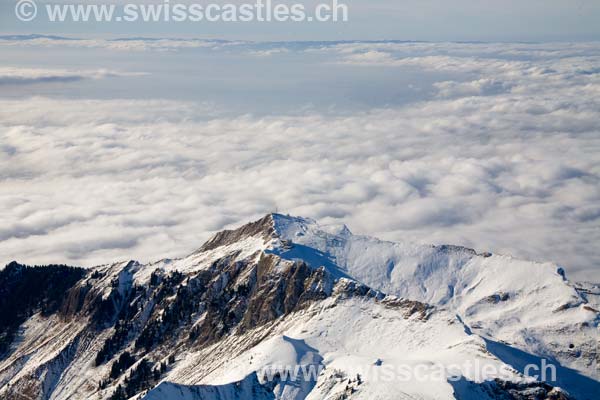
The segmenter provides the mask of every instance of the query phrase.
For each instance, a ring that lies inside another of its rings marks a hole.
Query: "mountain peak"
[[[219,247],[226,246],[239,242],[249,237],[261,237],[266,241],[272,238],[275,233],[274,224],[274,214],[268,214],[260,219],[246,224],[238,228],[231,230],[223,230],[218,232],[207,241],[197,252],[203,252],[215,249]]]
[[[276,214],[270,214],[274,224],[274,228],[277,235],[284,239],[291,240],[295,237],[301,237],[311,232],[334,236],[348,237],[353,234],[345,224],[331,224],[321,225],[314,219],[296,216],[285,215],[274,213]]]
[[[344,278],[389,295],[417,301],[450,310],[461,318],[470,331],[477,335],[508,343],[525,352],[549,354],[570,368],[588,372],[594,379],[599,375],[589,367],[596,361],[595,342],[592,338],[600,320],[600,296],[594,291],[565,280],[564,273],[556,264],[532,262],[498,254],[478,254],[473,250],[451,245],[431,245],[383,241],[373,237],[352,234],[344,224],[321,224],[313,219],[273,213],[235,229],[219,232],[196,253],[168,265],[165,269],[189,272],[211,270],[224,260],[237,263],[256,262],[266,257],[281,260],[280,267],[272,270],[276,275],[293,265],[307,265],[311,271],[323,269],[336,281]],[[574,340],[579,344],[577,348],[570,346]]]
[[[219,247],[231,245],[251,237],[264,239],[266,243],[275,238],[286,240],[290,240],[295,236],[300,236],[311,229],[308,227],[317,227],[318,225],[315,220],[308,218],[287,215],[276,213],[270,213],[257,220],[243,225],[234,229],[228,229],[220,231],[213,235],[197,252],[201,252],[213,250]]]

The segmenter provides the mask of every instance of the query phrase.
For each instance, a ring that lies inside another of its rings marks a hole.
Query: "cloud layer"
[[[0,67],[0,86],[5,85],[17,85],[43,83],[63,83],[74,82],[87,79],[101,79],[113,77],[126,77],[144,75],[141,73],[126,73],[104,69],[94,70],[78,70],[28,68],[6,67]]]
[[[430,49],[429,44],[350,44],[311,47],[300,51],[332,54],[332,64],[369,68],[375,65],[393,68],[422,68],[458,72],[462,78],[436,81],[431,99],[406,105],[371,109],[358,113],[220,117],[204,105],[191,102],[155,100],[76,100],[39,97],[25,100],[0,99],[0,252],[5,258],[33,262],[67,262],[86,265],[126,258],[151,259],[182,255],[198,247],[214,231],[250,220],[275,209],[328,221],[345,221],[355,233],[373,234],[387,239],[460,244],[543,261],[552,260],[565,264],[578,278],[600,280],[600,125],[600,51],[581,45],[556,51],[550,46],[510,46],[450,45]]]
[[[38,48],[42,47],[53,48],[86,48],[128,52],[133,51],[139,52],[144,51],[173,51],[187,49],[217,49],[225,47],[247,44],[249,42],[237,41],[230,41],[203,39],[148,38],[133,38],[111,39],[96,38],[92,39],[69,38],[57,36],[35,35],[0,35],[0,46],[13,47],[25,47],[23,46]]]

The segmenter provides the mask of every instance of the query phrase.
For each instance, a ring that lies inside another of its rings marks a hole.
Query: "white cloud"
[[[491,95],[510,90],[511,85],[507,84],[504,82],[488,78],[483,78],[476,80],[467,82],[447,81],[438,82],[434,83],[434,87],[439,91],[437,96],[444,97],[461,97],[470,96]]]
[[[290,53],[290,50],[284,47],[278,47],[276,48],[272,48],[261,50],[253,50],[248,52],[248,56],[249,55],[257,57],[267,57],[275,55]]]
[[[436,92],[428,101],[341,115],[324,114],[222,117],[207,106],[190,102],[151,100],[78,100],[39,98],[0,101],[0,252],[8,260],[91,264],[126,258],[145,260],[185,254],[200,246],[212,231],[244,222],[275,209],[330,221],[344,220],[353,231],[396,240],[461,244],[533,259],[562,262],[579,277],[599,280],[600,198],[600,88],[599,59],[572,49],[556,55],[547,49],[537,61],[511,61],[473,57],[466,44],[459,55],[433,59],[426,53],[415,65],[449,68],[461,71],[461,79],[445,78],[434,85]],[[380,45],[356,44],[328,50],[344,58],[358,50],[369,61],[396,60],[397,54],[382,56]]]

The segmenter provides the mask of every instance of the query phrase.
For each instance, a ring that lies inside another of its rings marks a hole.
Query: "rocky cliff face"
[[[373,276],[369,279],[354,255],[352,234],[346,227],[321,229],[308,220],[272,214],[235,230],[220,232],[188,257],[143,265],[133,261],[82,269],[63,266],[28,267],[13,262],[0,272],[0,399],[146,399],[313,398],[453,398],[457,397],[534,399],[589,398],[586,393],[599,387],[592,370],[569,370],[563,381],[541,384],[522,376],[516,350],[530,357],[540,356],[509,346],[499,350],[497,338],[474,334],[475,328],[465,321],[469,316],[505,303],[520,294],[488,293],[481,306],[473,305],[457,317],[451,301],[438,294],[412,299],[376,290],[393,288],[396,294],[412,283],[394,281],[394,270],[400,265],[397,246],[393,257],[380,242],[368,242],[384,260],[370,257]],[[372,372],[419,362],[444,365],[461,361],[477,362],[500,369],[510,363],[510,372],[505,376],[480,376],[463,368],[457,382],[444,378],[432,382],[404,381],[393,375],[390,380],[370,376]],[[475,252],[448,246],[425,254],[429,276],[451,264],[464,269]],[[288,369],[267,377],[264,372],[283,367],[315,370],[308,376],[287,376]],[[566,383],[580,388],[574,395],[553,386]],[[379,282],[381,264],[386,268],[389,283]],[[586,321],[589,328],[597,328],[598,317]],[[414,286],[430,284],[426,279],[414,279]],[[575,345],[580,349],[588,344],[586,336]],[[585,357],[598,357],[592,350],[586,349]],[[360,256],[367,257],[372,249],[365,247]],[[456,276],[448,276],[448,282],[456,282]],[[375,289],[360,282],[375,283]],[[351,277],[358,271],[360,281]]]

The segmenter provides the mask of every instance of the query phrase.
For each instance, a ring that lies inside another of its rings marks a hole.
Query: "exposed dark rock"
[[[496,385],[491,385],[492,393],[499,399],[522,400],[572,400],[565,392],[560,391],[549,385],[542,382],[520,383],[510,382],[497,379],[494,381]]]
[[[499,292],[491,295],[485,298],[484,300],[489,303],[497,304],[497,303],[506,301],[510,299],[510,294],[505,292]]]
[[[519,383],[506,381],[499,379],[478,383],[463,378],[456,380],[450,380],[449,382],[454,388],[454,394],[457,399],[469,399],[473,398],[491,400],[489,399],[500,400],[575,400],[567,393],[542,382],[521,382]]]
[[[76,286],[72,288],[67,292],[65,301],[63,303],[60,310],[60,315],[65,319],[71,318],[77,314],[83,309],[85,302],[86,298],[93,286],[89,283],[84,284]]]
[[[388,296],[381,300],[381,303],[385,306],[389,308],[404,310],[404,317],[408,318],[417,313],[420,320],[427,320],[434,308],[434,307],[428,304],[416,301],[400,298],[393,296]]]
[[[462,246],[443,244],[444,245],[433,246],[436,248],[441,252],[452,253],[464,252],[472,255],[476,255],[477,254],[475,250],[471,248],[469,248]]]

